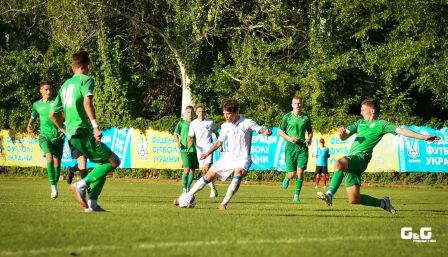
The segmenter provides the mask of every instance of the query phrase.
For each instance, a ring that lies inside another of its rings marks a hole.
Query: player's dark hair
[[[189,105],[185,108],[185,110],[192,109],[190,110],[194,111],[194,107],[190,105]]]
[[[40,88],[45,85],[47,85],[51,86],[49,81],[45,80],[43,81],[41,81],[40,84]]]
[[[73,53],[72,58],[73,66],[77,68],[83,68],[87,67],[90,63],[90,59],[88,53],[84,51],[81,51]]]
[[[223,111],[225,111],[229,112],[234,113],[239,111],[239,104],[237,100],[233,99],[228,99],[224,101],[223,106]]]
[[[368,98],[368,99],[363,100],[361,104],[361,106],[364,105],[368,106],[374,109],[375,111],[375,113],[379,114],[380,110],[380,108],[379,104],[377,100],[372,98]]]

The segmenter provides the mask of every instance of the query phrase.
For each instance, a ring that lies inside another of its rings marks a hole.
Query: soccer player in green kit
[[[177,145],[181,152],[182,163],[182,167],[184,171],[182,175],[182,184],[184,193],[188,192],[193,180],[194,176],[194,172],[199,166],[196,151],[196,147],[194,141],[189,148],[188,142],[188,138],[190,123],[192,122],[194,109],[192,106],[187,106],[185,109],[185,119],[181,120],[177,125],[174,132],[174,136],[177,143]]]
[[[356,133],[357,135],[350,149],[349,155],[341,158],[335,163],[335,171],[329,189],[326,193],[318,192],[318,198],[326,202],[328,206],[332,205],[332,200],[345,176],[345,183],[349,204],[359,204],[367,206],[380,207],[389,212],[394,214],[396,211],[387,196],[382,199],[375,198],[368,195],[364,195],[360,193],[361,181],[361,174],[365,171],[372,156],[373,149],[385,134],[390,133],[423,140],[430,142],[440,140],[440,137],[431,135],[424,135],[405,128],[399,127],[384,120],[378,119],[379,111],[379,105],[375,99],[365,99],[361,105],[361,114],[362,118],[346,128],[339,128],[338,133],[341,140],[345,140]]]
[[[58,128],[54,125],[49,117],[51,107],[54,103],[54,99],[51,95],[52,91],[50,83],[47,81],[42,81],[40,84],[40,92],[43,98],[33,103],[32,108],[31,116],[28,122],[27,129],[28,133],[33,133],[32,124],[37,117],[40,121],[39,145],[44,152],[47,163],[47,173],[49,178],[51,189],[51,198],[55,200],[58,196],[57,184],[59,179],[60,173],[61,159],[63,151],[64,138],[64,134],[58,130]]]
[[[54,105],[50,113],[50,117],[59,129],[65,132],[72,145],[91,161],[98,164],[87,176],[71,186],[70,190],[80,205],[84,208],[86,212],[99,211],[105,211],[98,205],[97,201],[106,180],[106,175],[120,165],[120,160],[101,140],[102,134],[99,128],[93,104],[93,98],[94,80],[87,75],[90,70],[90,58],[86,52],[82,51],[73,54],[72,57],[73,64],[72,69],[74,76],[63,84],[56,97]],[[90,184],[89,201],[86,201],[86,188]],[[65,129],[62,120],[61,112],[65,113]]]
[[[306,169],[308,161],[308,147],[311,143],[313,135],[310,116],[302,112],[303,99],[299,96],[295,96],[292,100],[292,105],[293,110],[285,115],[283,117],[279,127],[278,134],[286,140],[285,151],[286,171],[287,173],[282,184],[283,189],[287,189],[289,184],[290,179],[297,175],[295,192],[293,201],[299,204],[300,200],[299,196],[302,187],[304,170]],[[305,132],[307,136],[305,139]]]

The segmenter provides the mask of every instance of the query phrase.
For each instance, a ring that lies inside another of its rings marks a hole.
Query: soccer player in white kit
[[[224,100],[223,107],[223,112],[226,122],[222,124],[220,134],[217,141],[213,143],[211,147],[204,153],[200,157],[201,160],[205,159],[221,146],[223,141],[227,140],[228,145],[228,149],[218,161],[212,165],[208,172],[200,179],[198,180],[187,194],[192,195],[201,190],[209,183],[217,178],[224,182],[230,174],[235,173],[222,202],[220,204],[219,209],[225,210],[232,197],[237,191],[240,185],[242,177],[246,175],[252,162],[250,151],[251,147],[252,131],[269,136],[272,134],[272,130],[263,128],[251,119],[245,118],[239,115],[239,105],[237,101],[233,99]]]
[[[200,157],[203,153],[207,152],[211,147],[213,143],[212,135],[214,132],[218,136],[216,132],[216,126],[214,122],[208,118],[205,118],[206,111],[203,106],[196,106],[196,112],[197,118],[190,123],[189,131],[188,136],[188,146],[191,147],[195,141],[197,157],[199,161],[199,166],[202,170],[202,175],[205,175],[213,162],[213,154],[211,154],[204,159],[201,160]],[[213,181],[208,184],[211,188],[210,197],[213,198],[218,196],[217,190]]]

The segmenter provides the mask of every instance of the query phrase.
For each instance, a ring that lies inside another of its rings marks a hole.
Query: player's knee
[[[335,170],[339,170],[344,171],[346,170],[346,160],[344,158],[340,158],[340,160],[339,158],[335,164]]]
[[[110,160],[110,163],[114,166],[112,167],[117,168],[121,163],[121,161],[119,157],[115,154],[114,153]]]
[[[360,198],[358,197],[351,197],[349,198],[348,199],[348,203],[351,204],[360,204]]]

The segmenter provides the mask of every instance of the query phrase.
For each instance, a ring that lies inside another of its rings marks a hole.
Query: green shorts
[[[361,175],[366,169],[368,165],[371,158],[371,156],[366,154],[360,153],[343,157],[347,160],[348,164],[348,172],[345,173],[345,185],[347,188],[352,186],[357,185],[361,186]]]
[[[199,165],[196,152],[181,152],[182,164],[182,168],[198,169]]]
[[[101,142],[96,141],[93,136],[83,135],[73,135],[70,139],[71,144],[77,149],[92,162],[101,163],[105,163],[109,162],[109,158],[114,154],[108,147],[108,146]]]
[[[304,169],[305,170],[307,166],[308,158],[308,148],[306,145],[300,146],[302,145],[294,145],[296,146],[292,149],[286,149],[285,153],[286,171],[287,172],[296,172],[298,168]]]
[[[60,160],[62,156],[63,152],[64,140],[64,138],[53,139],[49,139],[49,138],[45,136],[41,136],[40,138],[39,136],[39,145],[40,147],[43,151],[45,155],[49,153],[53,154],[54,157]]]

